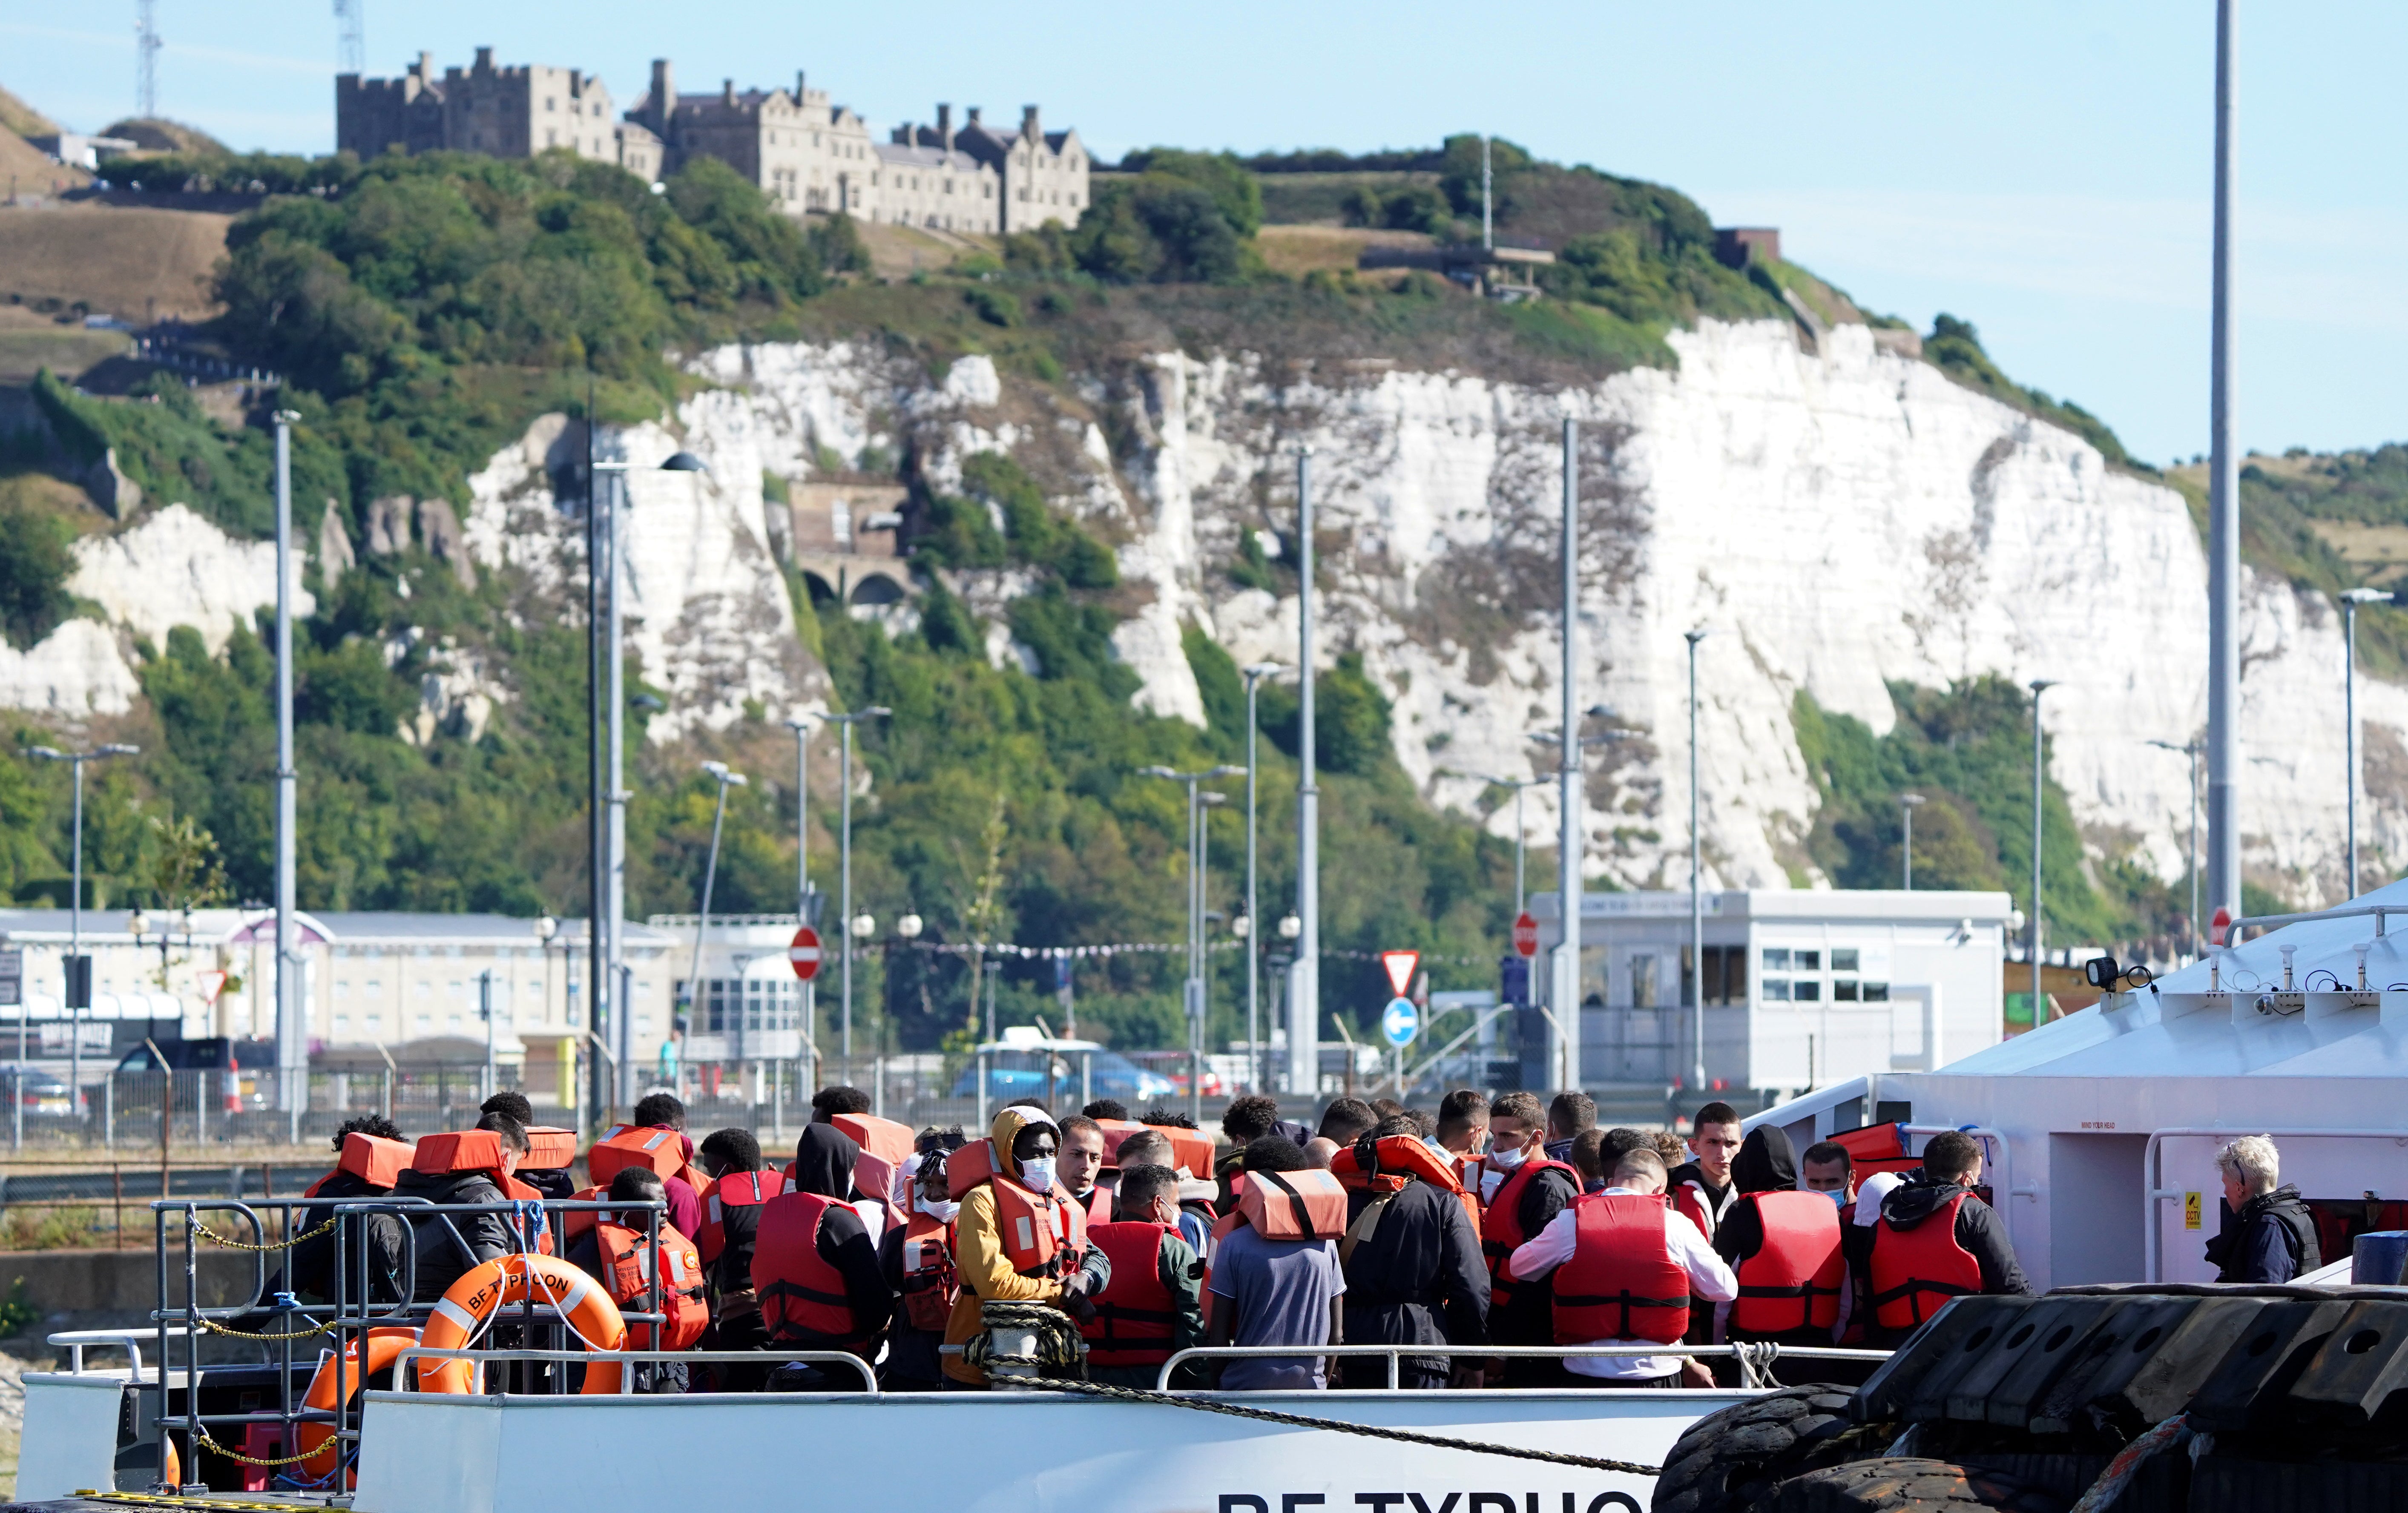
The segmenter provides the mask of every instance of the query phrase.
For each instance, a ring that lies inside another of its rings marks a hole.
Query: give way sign
[[[809,926],[802,926],[794,935],[787,954],[796,975],[801,980],[810,981],[819,970],[822,959],[822,945],[817,932]]]
[[[1395,993],[1400,997],[1405,993],[1418,961],[1418,952],[1413,949],[1382,951],[1380,960]]]

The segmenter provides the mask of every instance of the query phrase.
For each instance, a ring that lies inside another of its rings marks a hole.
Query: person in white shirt
[[[1535,1282],[1573,1258],[1577,1246],[1579,1209],[1601,1197],[1662,1195],[1666,1186],[1666,1168],[1659,1154],[1644,1147],[1622,1153],[1611,1176],[1611,1186],[1565,1207],[1538,1235],[1512,1251],[1509,1263],[1515,1280]],[[1692,1220],[1668,1207],[1663,1210],[1666,1258],[1686,1274],[1691,1296],[1699,1301],[1723,1304],[1737,1297],[1737,1279]],[[1586,1379],[1579,1384],[1612,1387],[1673,1387],[1705,1373],[1685,1368],[1683,1357],[1669,1355],[1577,1356],[1564,1362],[1570,1377]],[[1625,1337],[1567,1342],[1609,1347],[1642,1346],[1656,1342]]]

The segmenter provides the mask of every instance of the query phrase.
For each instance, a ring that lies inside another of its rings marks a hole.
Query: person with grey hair
[[[2314,1219],[2295,1184],[2280,1184],[2279,1150],[2268,1135],[2237,1136],[2218,1150],[2214,1159],[2224,1187],[2218,1235],[2206,1245],[2206,1259],[2218,1267],[2217,1282],[2281,1284],[2317,1269],[2323,1264]]]

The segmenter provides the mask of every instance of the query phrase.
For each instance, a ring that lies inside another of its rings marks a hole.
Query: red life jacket
[[[642,1325],[645,1341],[635,1349],[681,1350],[693,1346],[710,1322],[700,1258],[693,1243],[665,1221],[659,1227],[659,1248],[663,1267],[660,1311],[668,1317],[665,1326]],[[614,1302],[624,1306],[649,1307],[651,1249],[640,1232],[617,1223],[602,1222],[596,1230],[602,1278]],[[648,1343],[656,1334],[664,1338],[661,1344]]]
[[[959,1294],[959,1282],[953,1261],[954,1227],[915,1209],[906,1225],[902,1240],[902,1299],[909,1326],[931,1333],[943,1333]]]
[[[844,1206],[824,1195],[798,1192],[779,1195],[762,1207],[751,1274],[760,1303],[765,1328],[772,1340],[845,1349],[855,1349],[867,1342],[853,1315],[841,1273],[818,1253],[817,1239],[828,1210]]]
[[[1172,1148],[1171,1164],[1192,1178],[1204,1178],[1213,1176],[1215,1144],[1210,1137],[1198,1131],[1177,1126],[1146,1126],[1166,1136]]]
[[[1670,1200],[1673,1209],[1690,1220],[1710,1243],[1714,1239],[1719,1220],[1728,1214],[1740,1198],[1735,1184],[1726,1189],[1723,1200],[1718,1206],[1710,1206],[1701,1188],[1684,1180],[1670,1192]]]
[[[595,1227],[598,1215],[595,1210],[570,1210],[560,1214],[564,1243],[571,1243]],[[599,1202],[609,1200],[608,1187],[592,1187],[572,1192],[570,1200],[578,1202]]]
[[[351,1174],[380,1192],[389,1192],[403,1170],[410,1169],[415,1155],[414,1147],[407,1142],[392,1141],[355,1131],[346,1134],[336,1168],[311,1185],[303,1195],[311,1198],[338,1172]]]
[[[1135,1120],[1096,1120],[1096,1123],[1102,1132],[1106,1142],[1105,1167],[1118,1169],[1118,1154],[1122,1144],[1130,1135],[1150,1127]]]
[[[1491,1315],[1507,1306],[1517,1285],[1510,1271],[1510,1258],[1513,1250],[1533,1237],[1521,1230],[1519,1205],[1528,1185],[1541,1171],[1553,1170],[1564,1173],[1577,1194],[1582,1183],[1578,1171],[1570,1164],[1537,1153],[1507,1176],[1483,1214],[1481,1227],[1484,1252],[1492,1281]]]
[[[727,1172],[716,1181],[703,1203],[704,1220],[696,1241],[701,1259],[707,1263],[715,1263],[725,1249],[724,1214],[726,1208],[758,1206],[787,1191],[787,1184],[780,1172],[760,1169],[752,1172]]]
[[[1978,1260],[1956,1241],[1955,1217],[1971,1192],[1960,1192],[1910,1229],[1896,1229],[1885,1217],[1877,1222],[1870,1267],[1876,1324],[1886,1330],[1910,1330],[1932,1316],[1950,1297],[1978,1293],[1983,1286]]]
[[[1149,1222],[1106,1222],[1090,1232],[1111,1263],[1111,1282],[1095,1303],[1095,1318],[1079,1328],[1089,1346],[1088,1362],[1093,1366],[1157,1366],[1169,1359],[1177,1300],[1160,1279],[1160,1254],[1165,1237],[1174,1232],[1169,1227]]]
[[[1827,1331],[1836,1323],[1844,1272],[1839,1211],[1827,1195],[1819,1192],[1774,1191],[1752,1194],[1741,1200],[1756,1210],[1764,1237],[1758,1250],[1737,1263],[1738,1297],[1730,1308],[1727,1323],[1735,1337],[1765,1338],[1809,1328]]]
[[[1686,1270],[1670,1257],[1666,1235],[1666,1211],[1656,1195],[1598,1193],[1575,1200],[1575,1253],[1552,1275],[1554,1338],[1558,1345],[1574,1345],[1612,1339],[1646,1340],[1668,1344],[1679,1342],[1689,1326],[1690,1283]]]
[[[1084,1200],[1072,1200],[1081,1203],[1090,1230],[1113,1222],[1114,1192],[1098,1181]]]
[[[995,1201],[996,1233],[1008,1263],[1022,1275],[1057,1277],[1077,1269],[1087,1244],[1086,1210],[1058,1194],[1039,1194],[1015,1180],[998,1175],[988,1178]]]

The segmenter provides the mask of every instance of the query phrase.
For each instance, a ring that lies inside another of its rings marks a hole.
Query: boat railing
[[[2386,935],[2385,920],[2388,916],[2408,916],[2408,905],[2349,905],[2318,911],[2243,917],[2230,922],[2225,937],[2229,948],[2236,948],[2243,943],[2243,933],[2249,928],[2263,929],[2304,922],[2371,917],[2375,921],[2374,935],[2379,938]]]
[[[1505,1346],[1431,1343],[1358,1344],[1301,1348],[1295,1346],[1204,1346],[1179,1350],[1164,1363],[1157,1375],[1156,1389],[1168,1391],[1175,1369],[1191,1361],[1246,1359],[1385,1359],[1387,1369],[1386,1390],[1398,1390],[1402,1358],[1537,1359],[1691,1357],[1736,1359],[1744,1388],[1766,1386],[1769,1368],[1775,1359],[1812,1359],[1879,1362],[1888,1360],[1891,1351],[1750,1341],[1723,1344]]]
[[[55,1332],[46,1336],[46,1343],[53,1348],[64,1348],[69,1351],[68,1375],[80,1376],[85,1374],[84,1350],[93,1347],[114,1347],[125,1349],[130,1359],[130,1377],[137,1381],[142,1376],[141,1335],[132,1330],[101,1330]]]
[[[871,1364],[852,1352],[769,1347],[755,1350],[558,1350],[535,1349],[441,1349],[409,1346],[395,1354],[393,1390],[425,1395],[450,1395],[429,1392],[419,1379],[415,1363],[427,1360],[498,1363],[527,1362],[581,1364],[660,1363],[770,1364],[797,1362],[817,1364],[838,1364],[860,1372],[866,1395],[882,1395]],[[636,1372],[621,1370],[619,1395],[633,1395]]]

